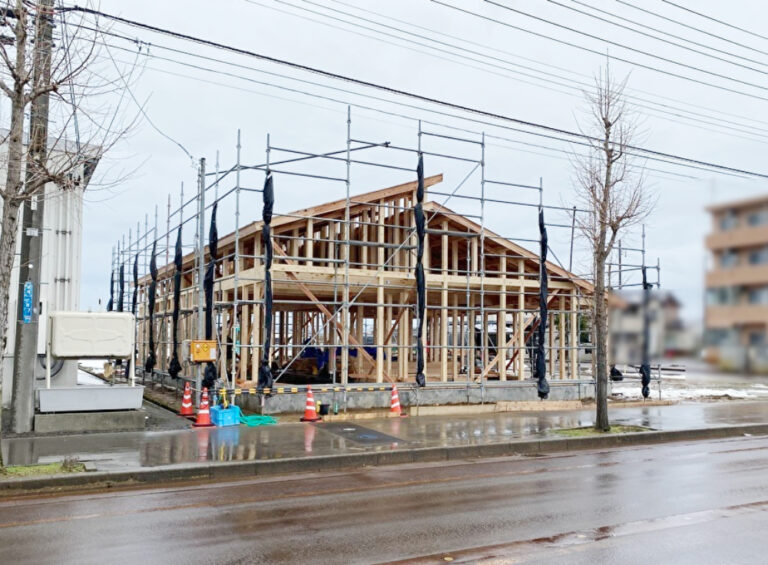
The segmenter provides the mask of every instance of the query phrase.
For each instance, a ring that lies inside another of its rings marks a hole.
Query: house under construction
[[[272,317],[269,356],[273,376],[279,384],[310,383],[413,382],[416,372],[417,342],[414,324],[417,288],[414,274],[417,244],[414,209],[418,189],[415,181],[276,216],[271,223],[272,266]],[[579,380],[579,315],[589,310],[593,285],[550,262],[545,263],[548,281],[546,332],[540,333],[540,255],[493,233],[485,227],[429,199],[429,189],[442,181],[442,174],[424,178],[426,227],[423,260],[426,296],[423,336],[426,381],[430,383],[522,380],[532,376],[534,342],[543,335],[549,379]],[[214,337],[219,343],[216,373],[227,382],[242,387],[255,387],[265,340],[264,316],[265,280],[263,221],[254,221],[218,239],[218,257],[214,271]],[[157,371],[167,371],[173,341],[170,319],[173,308],[174,262],[158,269],[153,334],[157,337]],[[199,258],[192,252],[182,258],[182,277],[177,342],[199,338]],[[147,359],[149,327],[147,305],[150,276],[138,280],[139,359]]]

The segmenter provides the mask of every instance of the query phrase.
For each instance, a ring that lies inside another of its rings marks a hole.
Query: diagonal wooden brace
[[[293,272],[285,271],[286,275],[295,282],[300,289],[316,306],[334,326],[340,337],[343,337],[343,328],[336,318],[330,311],[298,277]],[[372,357],[356,339],[350,334],[348,334],[348,339],[355,347],[365,360],[375,367],[376,362]],[[287,257],[285,253],[274,240],[272,244],[276,254],[280,256],[289,265],[296,265],[293,261]],[[393,382],[385,370],[383,375],[388,381]]]

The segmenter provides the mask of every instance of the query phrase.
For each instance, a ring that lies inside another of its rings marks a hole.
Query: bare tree
[[[591,246],[593,264],[594,290],[593,316],[595,339],[594,345],[596,372],[596,413],[595,428],[600,431],[610,431],[607,404],[608,374],[606,264],[620,233],[644,220],[652,209],[651,199],[644,187],[644,176],[642,167],[633,162],[633,156],[628,150],[638,132],[638,121],[626,104],[624,93],[627,80],[615,82],[607,65],[596,78],[594,91],[585,93],[589,110],[589,119],[580,125],[582,132],[590,139],[588,155],[575,157],[577,197],[582,207],[589,211],[578,222],[578,227]]]
[[[27,207],[33,208],[53,191],[80,190],[87,185],[99,160],[128,130],[124,120],[117,118],[120,104],[115,105],[110,97],[122,87],[121,83],[106,78],[104,58],[99,55],[100,38],[98,22],[86,21],[84,17],[73,25],[64,25],[62,13],[53,8],[53,0],[34,2],[22,0],[0,0],[0,90],[4,96],[3,105],[10,107],[10,123],[0,136],[0,144],[6,168],[5,183],[0,188],[2,211],[0,222],[0,352],[5,352],[8,333],[11,275],[17,251],[20,213]],[[0,362],[0,383],[4,365]],[[31,107],[32,120],[26,117]],[[47,27],[41,32],[44,22]]]

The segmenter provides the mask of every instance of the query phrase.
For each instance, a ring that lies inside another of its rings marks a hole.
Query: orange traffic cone
[[[313,393],[310,386],[307,386],[307,393],[305,411],[304,415],[300,420],[303,422],[316,422],[322,419],[318,417],[315,403]]]
[[[194,410],[192,402],[190,381],[186,381],[182,401],[181,408],[178,415],[185,417],[194,417]]]
[[[194,424],[195,427],[208,427],[213,426],[210,415],[208,392],[208,388],[203,388],[201,402],[197,414],[197,418]]]
[[[390,414],[393,414],[399,416],[402,414],[398,393],[396,385],[393,385],[392,389],[391,398]]]

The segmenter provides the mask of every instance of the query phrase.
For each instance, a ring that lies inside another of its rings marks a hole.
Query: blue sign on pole
[[[23,323],[27,324],[31,323],[32,318],[33,306],[33,284],[30,280],[24,283],[23,296],[23,310],[22,315],[23,319]]]

